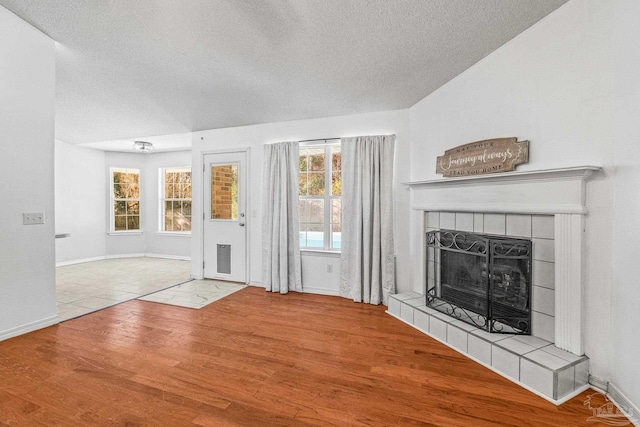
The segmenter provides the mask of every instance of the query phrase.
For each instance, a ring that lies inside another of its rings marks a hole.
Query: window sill
[[[139,231],[135,230],[137,231],[112,231],[108,232],[108,235],[113,236],[123,236],[142,235],[143,233],[143,231]]]
[[[177,232],[163,231],[159,231],[155,233],[160,236],[182,237],[191,237],[191,232]]]
[[[301,255],[318,255],[325,256],[340,257],[341,253],[342,252],[334,250],[314,249],[300,249]]]

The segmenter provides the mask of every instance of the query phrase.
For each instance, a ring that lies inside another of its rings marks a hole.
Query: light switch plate
[[[23,225],[31,225],[44,224],[45,220],[45,217],[44,212],[39,212],[35,213],[23,213]]]

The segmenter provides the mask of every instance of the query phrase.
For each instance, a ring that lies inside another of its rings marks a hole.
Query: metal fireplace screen
[[[531,241],[506,237],[476,234],[443,229],[427,233],[427,306],[490,332],[530,335],[531,329]]]

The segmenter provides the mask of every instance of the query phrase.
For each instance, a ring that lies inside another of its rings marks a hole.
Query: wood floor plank
[[[386,314],[384,307],[359,304],[341,298],[295,293],[281,295],[250,287],[198,310],[141,301],[132,301],[45,329],[0,342],[0,426],[144,426],[387,426],[391,425],[450,426],[561,426],[586,425],[591,412],[583,405],[587,392],[557,407]]]

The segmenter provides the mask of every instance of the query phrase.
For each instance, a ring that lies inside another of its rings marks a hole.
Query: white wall
[[[181,258],[190,258],[191,244],[191,235],[181,234],[159,233],[159,202],[160,192],[159,169],[173,167],[191,167],[191,151],[178,151],[164,153],[154,153],[144,156],[145,161],[143,174],[145,184],[143,195],[143,200],[145,208],[143,212],[144,218],[143,224],[145,233],[145,253],[153,255],[171,256]]]
[[[409,141],[408,110],[393,111],[276,123],[194,132],[192,149],[194,170],[202,170],[202,153],[225,149],[250,148],[250,188],[248,216],[250,259],[250,282],[257,284],[262,283],[261,270],[261,200],[263,144],[276,142],[364,135],[396,134],[395,201],[395,241],[397,260],[397,287],[400,292],[409,290],[408,223],[409,214],[408,205],[408,189],[399,183],[408,181]],[[339,274],[339,259],[331,258],[321,255],[304,254],[303,267],[306,271],[326,271],[327,259],[334,259],[334,273],[323,276],[322,278],[303,276],[303,285],[311,288],[316,292],[337,293]],[[193,210],[194,214],[192,241],[192,276],[202,277],[202,217],[194,213],[203,211],[202,200],[194,198]],[[193,173],[193,194],[202,194],[202,173]]]
[[[69,233],[71,237],[56,239],[56,263],[63,263],[79,260],[104,257],[106,248],[106,219],[105,176],[104,171],[105,155],[103,151],[91,149],[56,141],[55,150],[55,233]]]
[[[635,356],[640,353],[640,336],[633,330],[640,320],[636,304],[640,299],[638,263],[629,261],[629,255],[638,253],[634,230],[639,216],[638,197],[639,167],[638,156],[638,76],[640,72],[638,65],[638,3],[633,1],[573,0],[481,61],[410,109],[411,139],[411,180],[434,178],[436,157],[443,154],[445,149],[465,143],[489,138],[512,136],[530,140],[530,162],[518,170],[532,170],[581,165],[604,166],[604,173],[589,181],[587,191],[586,244],[585,307],[586,353],[590,358],[590,374],[602,379],[612,378],[636,403],[640,402],[640,372]],[[620,321],[611,323],[612,312],[620,316]]]
[[[610,381],[638,407],[640,406],[640,365],[637,360],[640,353],[640,335],[636,328],[640,323],[640,264],[637,258],[640,252],[638,244],[640,213],[640,55],[640,2],[633,0],[617,1],[615,13],[614,84],[613,137],[610,142],[615,168],[613,202],[613,216],[611,220],[613,237],[613,284],[611,337],[613,350],[611,354]],[[638,421],[640,415],[637,411],[634,415]]]
[[[54,129],[55,75],[55,46],[53,41],[0,6],[0,176],[3,205],[0,224],[0,340],[58,322],[56,312],[54,273],[55,261],[54,226]],[[21,215],[26,212],[44,212],[45,224],[24,226]]]

